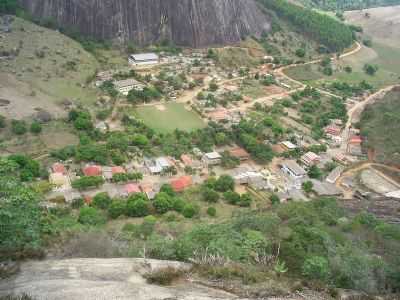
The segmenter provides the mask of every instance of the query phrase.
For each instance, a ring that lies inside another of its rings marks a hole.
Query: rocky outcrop
[[[258,35],[270,29],[270,23],[267,16],[263,13],[255,0],[20,0],[21,5],[38,18],[52,18],[62,26],[77,29],[82,34],[102,39],[115,39],[126,42],[133,41],[138,44],[144,45],[165,40],[172,40],[176,45],[185,46],[200,47],[221,44],[231,44],[239,42],[245,35]]]

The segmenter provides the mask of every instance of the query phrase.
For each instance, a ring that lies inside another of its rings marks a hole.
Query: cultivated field
[[[161,133],[168,133],[172,132],[176,129],[190,131],[198,129],[205,127],[205,124],[199,116],[195,112],[187,110],[183,104],[179,103],[170,103],[166,104],[154,105],[148,106],[144,106],[136,108],[134,113],[138,117],[143,120],[146,125]]]

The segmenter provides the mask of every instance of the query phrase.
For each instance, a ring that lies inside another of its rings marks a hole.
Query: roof
[[[185,189],[189,187],[193,184],[193,181],[191,176],[183,176],[179,178],[172,181],[171,180],[171,185],[174,191],[177,192],[181,192]]]
[[[336,181],[344,170],[345,169],[341,166],[338,166],[330,172],[326,179],[327,182],[331,183],[335,183]]]
[[[362,137],[360,136],[352,136],[350,139],[349,143],[354,144],[361,144],[362,142]]]
[[[136,85],[141,84],[137,80],[133,79],[129,78],[131,79],[127,79],[114,82],[115,87],[118,88],[122,88]]]
[[[289,169],[295,174],[296,174],[297,176],[306,175],[306,172],[296,161],[292,160],[287,160],[283,162],[282,161],[282,166],[286,166]]]
[[[130,183],[131,184],[126,184],[124,187],[124,192],[128,194],[139,193],[141,192],[139,185]]]
[[[400,190],[396,190],[396,191],[389,192],[384,195],[387,197],[393,198],[400,199]]]
[[[210,152],[205,154],[206,158],[209,159],[213,160],[214,159],[220,159],[221,157],[221,155],[217,152],[213,151],[215,152]]]
[[[287,148],[291,150],[295,149],[298,147],[292,143],[293,142],[287,141],[283,141],[281,144]]]
[[[328,133],[337,135],[340,134],[341,130],[341,128],[337,126],[333,125],[332,125],[325,127],[325,132]]]
[[[123,167],[119,166],[115,166],[111,168],[112,174],[117,174],[126,173],[125,169]]]
[[[160,157],[156,159],[156,164],[158,165],[162,168],[167,168],[171,166],[172,165],[170,161],[165,157]]]
[[[183,163],[187,166],[191,166],[193,163],[193,162],[190,156],[186,154],[182,154],[180,158]]]
[[[67,177],[61,173],[51,173],[49,177],[49,182],[54,185],[58,186],[62,186],[66,184],[67,184]]]
[[[339,189],[333,184],[325,182],[322,182],[314,179],[310,179],[313,184],[313,190],[320,196],[335,196],[343,194],[341,193],[343,192]]]
[[[55,163],[52,165],[52,169],[54,173],[60,173],[64,174],[66,173],[66,169],[64,165],[60,163]]]
[[[131,54],[130,57],[136,61],[143,61],[154,60],[158,60],[159,58],[159,56],[157,54],[153,53],[142,53],[140,54]]]
[[[102,174],[102,167],[97,165],[90,165],[92,166],[88,166],[83,169],[83,172],[85,176],[101,176]]]
[[[315,153],[310,151],[310,152],[305,153],[302,157],[302,159],[312,162],[320,159],[320,157]]]
[[[227,110],[225,109],[218,109],[208,113],[208,116],[213,119],[218,121],[225,120],[229,118],[229,114]]]
[[[250,156],[250,155],[245,149],[241,148],[237,147],[239,148],[234,148],[229,150],[230,155],[237,158],[249,158]]]

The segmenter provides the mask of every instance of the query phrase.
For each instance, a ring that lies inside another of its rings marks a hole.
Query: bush
[[[229,204],[236,205],[240,202],[240,195],[237,193],[232,191],[228,191],[223,194],[224,198]]]
[[[19,120],[12,120],[11,123],[11,129],[14,134],[18,135],[22,135],[26,133],[27,131],[27,126],[25,121]]]
[[[328,261],[326,258],[319,256],[313,256],[313,257],[306,259],[303,265],[302,272],[303,270],[303,275],[310,279],[316,280],[320,280],[324,281],[328,279],[330,270]]]
[[[277,194],[272,194],[269,199],[270,199],[271,203],[271,204],[275,205],[273,204],[278,204],[280,203],[280,199],[279,196],[275,195]]]
[[[184,208],[186,203],[183,199],[178,197],[174,197],[172,200],[172,204],[173,208],[175,211],[180,213],[182,212]]]
[[[30,129],[31,133],[38,134],[41,132],[42,132],[42,125],[38,122],[35,121],[31,123]]]
[[[0,115],[0,129],[3,128],[7,127],[6,126],[6,118],[4,116]]]
[[[111,203],[111,199],[108,194],[109,193],[104,192],[96,195],[93,199],[92,205],[97,208],[104,209],[108,209]]]
[[[110,217],[110,218],[115,219],[124,214],[126,209],[126,204],[124,201],[120,200],[113,200],[109,206],[108,209],[108,213]]]
[[[202,197],[204,201],[212,203],[216,203],[218,201],[219,197],[219,193],[209,188],[205,187],[203,187],[202,190]]]
[[[305,55],[306,54],[305,49],[301,48],[300,48],[298,49],[297,49],[295,53],[296,55],[297,56],[301,58],[303,58]]]
[[[93,226],[105,224],[106,223],[106,219],[102,213],[95,208],[93,207],[84,207],[82,208],[81,208],[79,213],[78,222],[85,225],[89,225]]]
[[[234,188],[234,184],[235,186],[234,180],[231,176],[227,175],[223,175],[219,177],[215,184],[215,189],[220,192],[224,192],[235,189]]]
[[[212,217],[215,217],[217,212],[215,207],[209,207],[207,210],[207,214]]]
[[[72,187],[76,189],[83,189],[93,187],[98,187],[103,184],[104,184],[104,180],[103,177],[99,176],[84,176],[79,179],[75,180],[71,183]]]
[[[173,200],[171,197],[171,196],[164,192],[159,192],[161,193],[158,193],[153,202],[153,205],[157,212],[157,213],[162,214],[163,214],[173,209],[174,205]]]
[[[126,214],[131,217],[143,217],[149,215],[150,211],[149,203],[145,195],[141,194],[137,194],[133,196],[132,196],[127,200],[126,207]]]
[[[166,285],[171,285],[172,283],[183,275],[183,271],[176,269],[172,267],[168,267],[166,268],[158,269],[144,275],[144,276],[147,280],[147,282],[151,284]]]
[[[188,218],[192,218],[196,215],[197,215],[199,211],[199,207],[195,205],[189,203],[185,205],[183,210],[182,213],[184,217]]]
[[[241,196],[240,200],[239,205],[243,207],[250,207],[250,206],[252,202],[252,196],[251,198],[250,194],[246,193],[242,195]]]

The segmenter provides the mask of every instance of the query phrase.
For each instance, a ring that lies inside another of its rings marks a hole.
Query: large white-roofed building
[[[137,66],[138,65],[149,65],[158,64],[160,61],[160,59],[158,55],[154,53],[142,53],[140,54],[131,54],[128,59],[130,64],[133,65]]]

